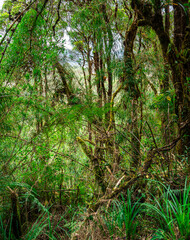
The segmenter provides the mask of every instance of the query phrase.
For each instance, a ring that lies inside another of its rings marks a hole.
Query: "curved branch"
[[[55,37],[55,28],[58,23],[60,19],[60,11],[59,13],[60,10],[61,0],[59,0],[58,4],[57,13],[58,17],[55,23],[52,28],[53,30],[53,34]]]

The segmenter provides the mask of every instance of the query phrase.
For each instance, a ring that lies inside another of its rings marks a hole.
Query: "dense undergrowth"
[[[70,205],[58,205],[54,204],[45,207],[38,199],[34,192],[29,192],[21,193],[25,187],[25,192],[28,186],[24,186],[17,184],[18,199],[13,199],[13,191],[11,199],[6,198],[6,204],[1,208],[0,223],[0,239],[6,240],[23,239],[29,240],[38,239],[81,239],[79,240],[88,239],[96,240],[103,239],[128,239],[130,240],[143,239],[187,240],[190,238],[190,186],[186,178],[183,188],[179,189],[173,189],[169,185],[167,186],[160,182],[144,179],[147,183],[149,190],[143,193],[135,192],[135,188],[125,191],[114,200],[106,200],[102,207],[96,212],[89,211],[89,206],[83,202],[79,202],[76,205],[73,198]],[[22,229],[19,229],[19,221],[20,221]],[[19,231],[22,231],[22,236],[19,236]],[[26,220],[26,210],[28,213],[28,217]],[[14,209],[14,200],[16,205]]]
[[[190,4],[188,0],[73,0],[5,0],[0,15],[0,240],[66,239],[77,240],[119,240],[123,239],[136,240],[164,239],[169,240],[190,240],[190,203],[189,199],[190,185],[190,26]]]

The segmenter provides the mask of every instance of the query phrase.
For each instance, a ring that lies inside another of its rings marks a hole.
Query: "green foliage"
[[[51,215],[48,213],[47,213],[39,216],[39,217],[33,225],[29,230],[25,236],[25,239],[31,240],[36,239],[40,236],[46,235],[49,239],[55,240],[60,239],[62,238],[57,237],[57,235],[55,233],[57,228],[59,228],[59,222],[55,227],[55,229],[52,225],[51,219],[50,221]]]
[[[175,98],[175,94],[173,90],[169,91],[165,92],[167,93],[161,93],[158,95],[154,97],[153,96],[152,102],[153,103],[149,106],[154,109],[157,108],[161,111],[163,111],[167,112],[168,107],[169,108],[171,113],[175,112],[174,111]]]
[[[70,238],[73,232],[81,231],[83,238],[93,238],[92,233],[97,235],[97,239],[122,237],[129,239],[145,238],[146,232],[142,231],[143,236],[139,235],[139,228],[159,222],[159,228],[152,234],[153,230],[148,230],[153,239],[189,239],[189,188],[186,184],[181,199],[168,187],[161,191],[162,196],[159,200],[157,188],[148,183],[144,189],[138,189],[142,182],[136,176],[162,180],[169,186],[178,188],[188,170],[188,146],[184,146],[183,154],[177,156],[178,140],[178,133],[184,134],[188,140],[187,131],[183,129],[188,119],[178,119],[176,110],[178,98],[176,86],[180,83],[184,88],[180,90],[184,95],[181,104],[186,104],[186,109],[182,109],[184,116],[188,110],[188,90],[189,78],[182,80],[182,76],[174,82],[169,69],[176,65],[176,71],[180,70],[185,75],[188,62],[183,63],[182,53],[169,42],[164,60],[157,34],[164,29],[161,25],[158,32],[151,26],[145,26],[147,21],[138,21],[138,31],[132,29],[137,27],[136,16],[141,13],[127,1],[104,1],[100,0],[82,1],[14,1],[6,0],[0,15],[0,27],[5,37],[0,47],[1,56],[0,77],[0,196],[0,235],[5,239],[15,239],[12,232],[13,214],[10,197],[11,189],[18,197],[19,209],[22,214],[23,239],[62,239],[65,234]],[[120,189],[121,184],[133,181],[136,189],[132,193],[130,190]],[[107,196],[116,196],[123,191],[118,200],[111,199],[111,205],[105,210],[104,202]],[[91,215],[90,208],[96,201],[104,206],[100,211]],[[150,202],[148,188],[154,196],[152,202],[141,205],[138,191],[142,192],[144,201]],[[64,49],[67,33],[73,46],[72,50]],[[180,64],[165,64],[171,54],[175,54],[172,58],[172,62],[180,57]],[[143,8],[155,6],[156,2],[131,1],[144,4]],[[173,31],[175,22],[171,22],[168,38],[173,42]],[[83,152],[76,138],[80,139],[89,151]],[[138,166],[134,169],[130,169],[130,164],[138,158]],[[164,90],[163,76],[169,78]],[[183,47],[183,54],[187,57],[188,47]],[[145,205],[150,217],[141,211]],[[184,45],[188,34],[182,34]],[[59,63],[63,67],[62,76],[58,67]],[[27,6],[20,19],[15,20]],[[106,186],[105,192],[101,190],[101,184]],[[98,179],[100,174],[102,183],[98,183]],[[148,160],[149,168],[144,170]],[[161,16],[166,17],[164,9]],[[173,14],[170,10],[170,21]],[[101,235],[96,233],[97,228]],[[182,126],[180,132],[178,126]]]
[[[11,14],[13,15],[18,14],[21,10],[22,12],[22,5],[23,7],[22,3],[18,3],[18,4],[12,7]]]
[[[162,195],[158,201],[153,195],[153,203],[145,203],[144,205],[148,211],[148,215],[156,219],[157,227],[159,222],[160,229],[156,230],[155,236],[151,239],[183,239],[187,240],[190,236],[190,230],[189,226],[190,220],[190,203],[189,199],[190,191],[190,185],[188,185],[186,180],[186,182],[183,190],[173,190],[169,187],[162,185],[162,189],[164,186],[164,191],[160,190]]]
[[[0,13],[0,26],[4,23],[7,18],[9,18],[9,14],[5,12],[4,13]]]
[[[11,217],[9,226],[5,226],[4,222],[3,224],[3,219],[0,213],[0,235],[1,239],[6,240],[13,240],[14,238],[14,237],[11,232],[12,224],[12,214]]]
[[[130,190],[128,190],[127,193],[127,198],[126,203],[123,195],[121,195],[121,200],[119,201],[114,201],[112,205],[109,209],[105,214],[104,220],[107,227],[112,240],[113,240],[116,233],[116,236],[123,236],[123,232],[125,232],[125,237],[128,239],[134,239],[137,234],[137,233],[136,229],[139,223],[137,218],[140,213],[141,213],[142,209],[141,205],[140,204],[140,199],[138,199],[134,204],[132,201],[131,194],[132,194]]]

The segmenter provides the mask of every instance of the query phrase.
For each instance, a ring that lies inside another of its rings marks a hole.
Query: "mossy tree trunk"
[[[133,170],[138,168],[138,167],[140,160],[140,135],[138,125],[138,112],[139,104],[138,100],[140,96],[140,92],[139,90],[137,81],[135,77],[133,58],[133,47],[138,27],[137,19],[136,16],[130,28],[126,31],[124,45],[125,45],[124,52],[124,61],[123,82],[123,86],[125,90],[129,92],[129,94],[131,97],[132,107],[131,114],[132,122],[131,143],[132,152],[131,167]]]
[[[20,238],[22,234],[21,221],[20,208],[18,195],[16,191],[14,191],[10,188],[9,187],[10,192],[10,196],[12,209],[12,230],[14,235],[16,239],[20,239]]]
[[[190,146],[190,129],[189,125],[182,129],[182,127],[188,120],[190,115],[189,111],[190,107],[190,89],[189,85],[190,71],[190,47],[189,49],[190,41],[190,33],[189,16],[188,1],[184,0],[176,3],[174,2],[175,7],[174,12],[174,31],[176,31],[174,35],[174,43],[173,43],[164,27],[163,21],[162,8],[162,4],[160,0],[156,0],[153,4],[148,4],[140,0],[133,0],[131,5],[132,7],[138,15],[139,22],[139,26],[151,26],[158,36],[161,47],[164,60],[168,63],[172,73],[172,80],[175,91],[176,96],[175,103],[175,111],[177,116],[178,128],[179,133],[182,137],[180,142],[178,145],[178,153],[183,155]]]

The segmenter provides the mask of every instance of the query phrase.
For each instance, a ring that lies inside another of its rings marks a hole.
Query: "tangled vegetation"
[[[147,240],[151,239],[186,240],[190,239],[190,69],[190,4],[188,0],[75,0],[5,0],[0,15],[0,194],[0,239],[6,240],[25,239],[50,239],[93,240],[110,239]]]

